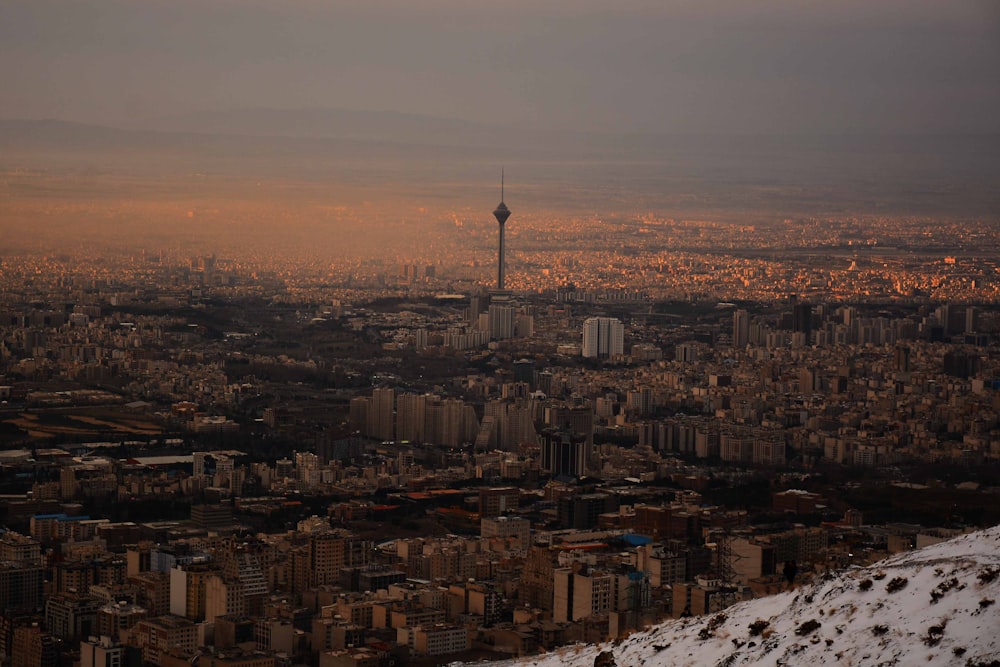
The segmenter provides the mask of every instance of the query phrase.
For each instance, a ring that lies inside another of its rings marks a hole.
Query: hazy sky
[[[1000,3],[995,0],[494,0],[81,0],[1,0],[0,17],[0,118],[50,118],[119,124],[204,110],[329,107],[396,111],[543,128],[676,133],[705,132],[1000,132]]]

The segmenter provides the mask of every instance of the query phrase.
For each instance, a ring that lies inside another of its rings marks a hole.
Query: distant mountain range
[[[0,168],[163,177],[189,173],[207,173],[259,180],[268,178],[349,184],[416,184],[424,197],[446,192],[452,197],[463,184],[478,191],[506,165],[512,184],[530,185],[539,205],[564,209],[656,210],[724,213],[742,218],[759,213],[784,217],[815,213],[951,215],[995,215],[1000,209],[1000,136],[798,136],[686,135],[590,134],[564,131],[525,131],[411,114],[323,109],[301,110],[247,109],[150,120],[141,126],[113,127],[56,120],[0,120]]]
[[[226,111],[206,111],[151,120],[132,128],[199,134],[225,134],[249,136],[327,138],[388,141],[408,143],[462,144],[472,140],[478,142],[492,138],[496,140],[516,134],[510,130],[475,124],[459,120],[421,115],[381,111],[364,111],[340,109],[279,109],[251,108]]]
[[[670,621],[616,643],[597,646],[567,647],[548,655],[504,664],[525,667],[592,667],[598,664],[621,667],[719,667],[792,665],[931,666],[1000,667],[1000,526],[914,551],[902,553],[868,567],[841,571],[790,592],[738,604],[714,614]]]
[[[173,138],[162,133],[134,132],[105,126],[50,119],[11,119],[0,121],[0,147],[11,149],[71,148],[82,149],[94,149],[158,144],[168,146]]]
[[[467,122],[461,120],[395,112],[334,109],[237,109],[225,111],[209,111],[152,119],[122,127],[58,120],[16,119],[0,121],[0,146],[51,146],[87,148],[116,147],[150,147],[204,144],[208,137],[255,138],[296,146],[295,140],[351,142],[357,144],[416,145],[486,150],[516,150],[520,152],[636,159],[684,155],[706,157],[727,156],[772,158],[777,155],[815,158],[818,153],[830,155],[917,155],[932,162],[959,152],[964,158],[991,160],[1000,146],[1000,136],[820,135],[659,135],[632,133],[626,128],[614,133],[589,133],[554,130],[526,130]]]
[[[164,118],[118,127],[48,119],[41,120],[29,119],[0,120],[0,146],[27,148],[53,147],[87,149],[155,148],[202,145],[206,143],[228,144],[238,137],[241,142],[259,145],[301,147],[310,142],[397,146],[409,145],[482,150],[516,148],[529,151],[540,144],[550,149],[570,150],[592,146],[600,137],[554,132],[520,132],[508,128],[479,125],[456,120],[390,112],[367,112],[327,109],[281,110],[271,109],[241,109],[224,112],[206,112]]]
[[[411,134],[408,141],[403,140],[404,132],[400,129],[377,132],[374,122],[365,127],[328,126],[326,130],[317,125],[272,125],[273,131],[267,131],[267,125],[250,122],[228,124],[220,118],[200,125],[191,122],[188,128],[179,123],[170,128],[169,123],[162,128],[123,128],[48,119],[41,120],[25,119],[0,120],[0,146],[25,149],[46,148],[79,149],[84,150],[181,148],[211,145],[222,146],[237,144],[263,146],[287,146],[295,149],[308,147],[316,142],[327,144],[341,143],[346,145],[355,144],[434,143],[427,135]],[[426,141],[417,141],[423,136]]]

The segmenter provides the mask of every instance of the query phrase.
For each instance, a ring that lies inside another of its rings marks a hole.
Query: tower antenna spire
[[[501,174],[501,202],[505,201],[504,200],[504,167],[502,167]]]

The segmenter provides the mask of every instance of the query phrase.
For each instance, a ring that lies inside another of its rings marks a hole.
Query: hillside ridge
[[[830,573],[807,585],[775,596],[742,602],[715,614],[669,621],[619,641],[598,645],[565,647],[545,656],[526,658],[514,663],[522,667],[663,666],[768,666],[813,664],[832,665],[961,665],[969,667],[1000,667],[1000,612],[995,601],[1000,597],[1000,526],[890,557],[872,565]]]

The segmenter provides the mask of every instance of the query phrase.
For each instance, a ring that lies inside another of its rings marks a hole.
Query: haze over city
[[[807,3],[769,0],[754,3],[627,0],[612,6],[592,0],[570,3],[470,3],[447,0],[413,3],[379,0],[372,2],[157,1],[140,3],[110,0],[92,3],[44,0],[6,3],[2,10],[0,83],[5,91],[4,117],[58,119],[111,125],[197,122],[197,114],[259,108],[284,109],[338,108],[399,112],[526,129],[682,134],[992,133],[1000,129],[994,110],[1000,103],[994,76],[1000,49],[1000,15],[994,2],[976,1],[945,5],[929,1]]]
[[[971,2],[954,7],[932,2],[836,3],[627,3],[473,4],[445,1],[424,3],[225,2],[45,2],[7,2],[0,11],[0,85],[6,92],[1,116],[9,120],[55,120],[108,128],[3,123],[0,137],[9,170],[2,184],[7,205],[44,194],[97,197],[109,186],[120,199],[142,201],[132,218],[112,223],[114,237],[163,223],[162,198],[213,201],[232,220],[242,216],[226,202],[264,199],[289,203],[278,237],[291,226],[361,205],[424,224],[473,214],[501,162],[508,166],[527,212],[704,213],[728,217],[781,216],[830,211],[977,214],[996,212],[997,63],[1000,19],[995,3]],[[373,216],[363,222],[367,235],[393,223]],[[72,222],[88,237],[93,214]]]
[[[1000,19],[998,3],[723,1],[526,2],[251,0],[7,0],[0,15],[0,667],[418,667],[467,661],[580,665],[767,664],[794,660],[994,665],[996,550],[1000,461]]]

